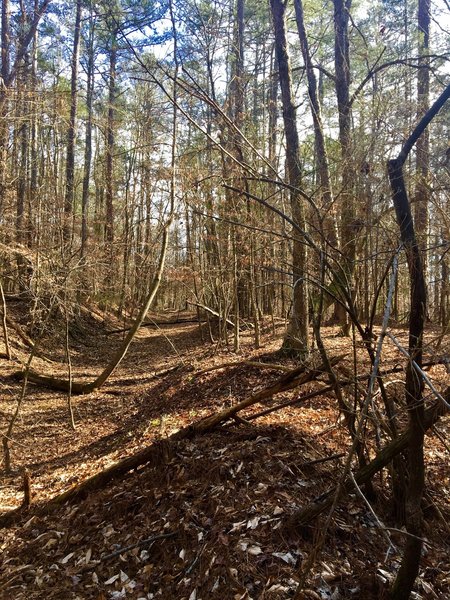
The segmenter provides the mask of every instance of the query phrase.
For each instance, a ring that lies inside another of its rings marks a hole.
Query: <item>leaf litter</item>
[[[300,407],[289,406],[255,421],[232,425],[204,436],[172,443],[159,464],[141,468],[73,505],[62,506],[46,515],[32,515],[25,522],[1,531],[0,588],[6,599],[81,599],[256,600],[283,600],[294,596],[299,569],[311,551],[321,520],[300,531],[286,525],[286,517],[335,483],[343,459],[315,464],[308,463],[347,450],[349,443],[332,396],[320,396]],[[261,385],[261,370],[244,366],[212,371],[196,379],[191,372],[228,359],[228,350],[214,355],[201,344],[195,327],[182,325],[164,332],[175,339],[178,354],[151,330],[143,331],[120,373],[102,390],[85,398],[73,398],[80,427],[71,435],[64,423],[65,396],[33,388],[23,419],[15,460],[31,467],[35,500],[40,502],[121,458],[230,403],[239,401]],[[382,598],[397,569],[401,554],[390,551],[370,512],[357,495],[351,495],[336,511],[325,546],[306,584],[305,598],[336,599]],[[423,559],[415,593],[417,599],[450,598],[450,576],[448,566],[449,535],[442,522],[450,515],[448,454],[435,436],[427,436],[429,510],[426,533],[429,545]],[[145,381],[142,365],[156,362],[155,369],[181,362],[181,369],[161,379]],[[376,481],[380,498],[374,509],[386,527],[393,523],[384,500],[388,476]],[[268,339],[259,353],[244,343],[244,353],[253,360],[271,360],[279,341]],[[5,504],[20,503],[21,496],[16,478],[4,479]],[[338,354],[348,342],[334,337],[331,330],[326,338]],[[445,438],[449,425],[446,417],[436,427]],[[390,533],[399,549],[404,541],[401,531]],[[278,376],[269,371],[263,375],[267,384]],[[38,437],[51,426],[52,438]],[[444,520],[437,517],[430,504],[437,506]],[[125,377],[130,382],[124,387],[119,381]],[[295,390],[282,398],[294,398]]]

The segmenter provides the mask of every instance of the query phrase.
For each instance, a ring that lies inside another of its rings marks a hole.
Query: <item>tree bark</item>
[[[292,80],[287,38],[285,18],[286,5],[280,0],[271,0],[270,2],[275,38],[275,49],[278,65],[283,111],[283,117],[286,145],[286,166],[287,178],[290,185],[290,201],[293,221],[300,230],[304,231],[306,225],[303,202],[299,190],[301,186],[302,174],[299,147],[299,139],[296,118],[296,111],[292,87]],[[283,343],[283,349],[288,352],[297,354],[302,357],[307,356],[309,348],[308,343],[308,293],[305,278],[307,267],[307,251],[305,241],[300,239],[298,231],[294,231],[292,256],[293,264],[293,305],[290,319]]]
[[[340,192],[341,202],[340,237],[343,262],[337,269],[338,273],[336,281],[338,288],[345,286],[351,297],[352,291],[356,252],[356,236],[358,232],[356,226],[353,187],[355,179],[354,159],[352,147],[351,124],[350,75],[349,36],[348,27],[351,4],[351,0],[333,0],[334,4],[335,60],[335,85],[338,109],[339,141],[341,153],[341,188]],[[350,334],[350,322],[347,314],[338,303],[335,310],[345,336]]]
[[[415,226],[419,244],[422,250],[423,264],[425,275],[427,270],[427,258],[426,249],[428,244],[429,204],[430,143],[429,138],[429,132],[427,128],[416,143],[416,183],[414,213]],[[417,115],[419,119],[426,113],[429,108],[430,75],[429,66],[430,61],[428,57],[430,50],[429,38],[430,28],[430,0],[418,0],[418,31],[419,41],[418,48],[419,58],[417,80]]]
[[[67,133],[66,174],[66,182],[64,212],[63,235],[64,244],[70,243],[74,212],[74,192],[75,158],[76,122],[78,99],[78,68],[80,41],[82,2],[81,0],[77,0],[76,5],[76,12],[74,30],[73,48],[71,62],[71,91],[70,96],[71,100],[69,121],[69,125]]]
[[[409,478],[405,506],[407,531],[411,534],[406,538],[405,548],[402,562],[392,589],[392,600],[408,600],[419,571],[422,544],[422,517],[421,504],[425,482],[425,470],[423,450],[425,423],[425,412],[423,394],[423,381],[414,369],[413,360],[421,369],[422,365],[424,323],[426,312],[426,285],[420,248],[416,239],[415,230],[402,170],[409,153],[436,114],[450,96],[449,85],[422,118],[404,145],[398,157],[388,162],[388,171],[397,220],[407,259],[410,281],[409,359],[406,370],[405,393],[408,409],[411,435],[408,444],[408,456]]]

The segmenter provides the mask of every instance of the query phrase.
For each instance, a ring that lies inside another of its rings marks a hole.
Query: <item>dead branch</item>
[[[333,390],[335,386],[324,386],[319,389],[287,401],[281,403],[263,410],[255,414],[253,414],[247,417],[247,421],[250,422],[273,412],[276,412],[284,408],[291,406],[295,406],[315,397],[325,394]]]
[[[101,557],[100,561],[95,561],[96,564],[100,564],[101,562],[105,562],[122,554],[136,548],[148,545],[152,545],[156,541],[169,538],[176,536],[178,532],[175,531],[166,533],[154,535],[154,536],[139,541],[133,544],[120,548],[112,553]]]

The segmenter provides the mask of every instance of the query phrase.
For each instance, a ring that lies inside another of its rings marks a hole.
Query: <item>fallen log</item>
[[[194,318],[190,319],[182,319],[163,321],[165,320],[158,321],[154,320],[150,322],[146,322],[141,325],[141,328],[149,328],[151,327],[160,328],[161,326],[194,323],[204,323],[207,321],[205,320]],[[106,332],[107,336],[108,335],[118,334],[128,332],[132,327],[123,327],[125,328],[115,329]]]
[[[34,384],[54,390],[70,392],[75,395],[90,393],[92,390],[89,382],[72,381],[71,386],[69,380],[57,378],[50,376],[42,375],[30,369],[27,375],[27,381]],[[154,372],[146,379],[150,381],[154,379],[160,378],[173,372],[178,370],[184,366],[182,363],[175,366]],[[10,375],[11,378],[21,382],[25,376],[25,370],[16,371]],[[114,385],[128,385],[136,382],[136,378],[119,379]]]
[[[87,393],[92,390],[88,389],[89,384],[75,381],[70,382],[69,380],[56,378],[51,376],[41,375],[34,371],[30,370],[26,374],[26,370],[20,370],[11,374],[11,378],[20,381],[26,376],[28,382],[51,389],[68,392],[69,390],[75,395]]]
[[[343,484],[342,489],[341,497],[354,489],[355,483],[359,486],[363,485],[373,478],[375,474],[385,467],[397,456],[406,449],[413,434],[410,427],[402,434],[397,437],[378,453],[373,460],[355,473],[353,477],[348,477]],[[288,518],[287,523],[288,527],[303,527],[332,506],[337,489],[336,485],[317,498],[309,505],[291,514]],[[425,431],[431,428],[437,421],[440,417],[448,412],[447,407],[437,400],[431,407],[426,410],[424,418],[424,427]],[[444,395],[446,402],[450,401],[450,386]]]
[[[106,469],[90,477],[79,484],[72,487],[66,491],[52,498],[44,504],[35,507],[33,511],[33,515],[40,515],[48,513],[52,509],[57,507],[67,502],[71,502],[85,498],[89,493],[101,489],[114,480],[137,468],[149,463],[159,466],[168,460],[170,456],[170,450],[175,444],[170,440],[159,440],[155,442],[150,446],[112,465]],[[0,516],[0,527],[7,527],[19,519],[26,513],[24,505]]]
[[[150,464],[157,466],[169,461],[178,442],[196,435],[211,431],[212,425],[207,429],[191,425],[175,433],[166,440],[160,440],[133,455],[114,464],[77,485],[51,499],[47,503],[33,508],[33,514],[38,515],[45,514],[50,510],[63,504],[84,498],[87,494],[98,490],[132,470]],[[358,485],[365,483],[407,447],[411,433],[408,429],[377,454],[373,460],[355,474],[354,479]],[[304,525],[331,506],[336,488],[331,489],[317,499],[314,503],[290,516],[289,523],[295,526]],[[448,410],[439,402],[437,402],[425,412],[425,424],[427,430]],[[7,527],[26,514],[24,507],[19,507],[0,516],[0,527]],[[350,477],[344,484],[344,490],[347,494],[355,485]],[[450,402],[450,386],[443,397]],[[207,419],[198,422],[203,424]],[[227,411],[222,411],[221,416]]]
[[[233,361],[212,366],[195,373],[194,377],[199,377],[203,375],[213,371],[232,367],[241,366],[247,366],[264,369],[275,370],[286,372],[290,371],[289,367],[275,363],[266,363],[255,361],[250,361],[243,360],[239,361]]]
[[[111,481],[120,477],[131,470],[135,469],[154,460],[161,462],[161,452],[167,458],[172,444],[191,437],[209,432],[217,426],[231,418],[244,408],[276,394],[296,387],[319,376],[323,371],[323,365],[313,369],[309,368],[304,364],[281,376],[274,384],[260,391],[234,406],[188,426],[175,433],[166,440],[159,441],[133,455],[118,462],[50,500],[44,505],[36,508],[36,514],[44,513],[50,508],[85,496],[89,493],[102,487]],[[22,515],[23,509],[19,508],[0,516],[0,527],[5,527],[12,523]],[[342,356],[332,358],[332,364],[337,364]]]
[[[235,326],[234,322],[229,319],[228,318],[224,319],[222,315],[216,311],[205,305],[199,303],[189,302],[187,303],[203,310],[209,314],[221,320],[226,320],[224,321],[233,328]]]
[[[223,423],[233,417],[242,410],[257,403],[272,397],[281,392],[288,391],[315,379],[325,372],[325,366],[322,364],[314,368],[308,368],[308,365],[303,364],[298,367],[288,372],[281,377],[272,385],[257,392],[235,405],[227,408],[220,412],[205,418],[188,426],[192,435],[203,434],[213,429],[218,425]],[[341,355],[330,359],[332,366],[336,365],[345,355]]]

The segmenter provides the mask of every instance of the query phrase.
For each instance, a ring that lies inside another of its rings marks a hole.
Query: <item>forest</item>
[[[441,600],[450,599],[450,423],[450,3],[445,0],[1,0],[0,57],[0,599],[271,600]]]

